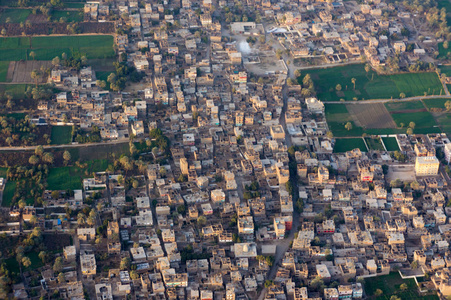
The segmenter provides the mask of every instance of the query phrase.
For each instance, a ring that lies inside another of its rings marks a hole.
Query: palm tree
[[[345,130],[346,128],[349,132],[352,128],[352,124],[349,122],[348,121],[345,125]]]
[[[351,81],[352,82],[354,86],[354,91],[355,89],[356,78],[352,78]]]
[[[38,83],[39,73],[35,68],[31,73],[31,75],[30,73],[31,78],[35,80],[36,87],[37,89]]]
[[[35,59],[36,55],[37,54],[33,51],[32,50],[29,54],[29,56],[33,58],[33,61]]]

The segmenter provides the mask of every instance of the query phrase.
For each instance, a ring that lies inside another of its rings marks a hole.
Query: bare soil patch
[[[33,24],[42,23],[48,23],[48,21],[46,17],[42,14],[31,14],[27,17],[27,21],[29,21]]]
[[[392,118],[390,114],[382,103],[377,103],[373,104],[361,104],[347,105],[348,110],[355,120],[361,126],[365,128],[396,128],[396,125]]]
[[[7,76],[8,81],[9,79],[13,83],[35,83],[35,80],[31,78],[31,73],[33,70],[37,70],[40,72],[42,66],[47,69],[51,67],[51,61],[14,61],[10,63]],[[46,77],[42,76],[38,79],[38,83],[46,83]]]
[[[404,110],[392,111],[389,113],[394,114],[408,113],[421,112],[425,112],[428,110],[425,108],[423,109],[416,109]]]

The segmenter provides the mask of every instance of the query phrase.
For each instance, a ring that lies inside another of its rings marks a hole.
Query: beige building
[[[438,174],[439,164],[440,164],[438,160],[435,156],[428,156],[424,157],[418,157],[416,158],[415,167],[415,172],[417,176],[434,176]]]

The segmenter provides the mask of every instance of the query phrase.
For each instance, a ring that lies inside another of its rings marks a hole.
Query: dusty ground
[[[396,125],[392,118],[390,114],[385,107],[383,103],[373,103],[375,104],[355,105],[346,105],[349,112],[353,117],[355,121],[356,125],[366,128],[396,128]]]
[[[40,70],[43,65],[46,69],[51,67],[51,61],[14,61],[10,63],[7,75],[7,80],[13,83],[35,83],[35,80],[31,78],[31,73],[33,70],[37,70],[42,73]],[[45,83],[46,79],[46,76],[42,76],[38,79],[38,83]]]
[[[414,165],[397,166],[391,165],[389,169],[389,171],[387,175],[387,182],[389,182],[396,179],[399,179],[403,181],[408,181],[406,182],[414,181],[416,178],[415,174]]]

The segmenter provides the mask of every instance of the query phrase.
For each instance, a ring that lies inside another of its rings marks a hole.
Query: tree
[[[40,145],[36,147],[35,150],[35,154],[40,157],[42,157],[42,156],[44,153],[44,149],[42,145]]]
[[[446,110],[446,111],[450,111],[451,109],[451,101],[449,100],[447,100],[444,105]]]
[[[29,257],[23,257],[21,262],[24,267],[27,268],[30,266],[31,266],[31,261]]]
[[[1,31],[1,35],[4,36],[6,36],[7,32],[5,28],[4,27]]]
[[[416,260],[411,263],[411,268],[413,269],[417,269],[418,267],[418,260],[417,262]]]
[[[199,216],[197,220],[197,224],[200,226],[201,226],[205,225],[207,220],[205,216]]]
[[[61,272],[63,265],[63,261],[62,257],[57,257],[55,260],[53,267],[53,271],[56,273],[57,273]]]
[[[410,188],[414,190],[419,190],[420,188],[420,186],[418,182],[416,181],[414,181],[410,183]]]
[[[345,130],[346,128],[349,132],[352,128],[352,123],[348,122],[345,124]]]
[[[67,151],[64,151],[63,155],[63,159],[64,159],[66,165],[71,159],[71,156],[69,151],[65,150]]]
[[[128,270],[130,266],[130,259],[126,257],[122,259],[120,263],[120,269],[123,270]]]
[[[56,190],[54,191],[53,192],[52,190],[51,195],[53,199],[58,199],[60,196],[60,192]]]
[[[295,77],[297,78],[301,76],[301,71],[299,70],[295,70],[294,73]]]
[[[408,287],[406,283],[404,283],[400,285],[400,289],[403,291],[405,291],[409,288]]]
[[[371,69],[371,67],[368,63],[367,65],[366,63],[365,68],[366,73],[369,73]]]
[[[390,300],[401,300],[401,298],[397,297],[399,296],[393,295],[390,297]]]
[[[414,129],[416,125],[414,122],[410,122],[409,125],[410,128]]]
[[[54,59],[53,57],[52,64],[53,66],[57,66],[60,65],[60,59],[57,55]]]
[[[67,54],[66,53],[62,53],[62,58],[63,60],[67,60]]]
[[[394,179],[396,180],[392,180],[390,183],[390,187],[395,188],[399,188],[403,186],[403,184],[402,180],[398,179]]]
[[[35,60],[36,54],[34,51],[31,51],[29,54],[30,57],[34,60]]]
[[[11,146],[13,142],[13,141],[12,137],[7,137],[5,141],[9,146]]]
[[[107,88],[105,87],[107,86],[105,81],[103,80],[97,80],[96,83],[97,86],[103,89]]]
[[[130,273],[130,277],[132,280],[136,280],[140,278],[139,277],[138,273],[134,270],[133,269]]]
[[[354,86],[354,90],[355,90],[356,78],[352,78],[351,81],[352,82]]]
[[[398,96],[402,99],[406,97],[405,93],[400,93],[400,96]]]
[[[38,255],[39,259],[41,259],[42,263],[45,264],[47,259],[47,253],[44,251],[40,251],[40,253]]]
[[[111,84],[117,83],[116,82],[116,74],[112,73],[107,77],[107,81]]]
[[[384,292],[380,289],[376,289],[374,293],[374,296],[378,297],[382,295],[383,293]]]
[[[30,164],[35,165],[38,163],[39,163],[39,159],[36,155],[32,155],[31,157],[30,155],[29,162]]]
[[[282,57],[283,53],[283,51],[279,49],[279,50],[276,51],[276,56],[279,61]]]
[[[36,89],[38,85],[39,71],[35,69],[31,72],[31,74],[30,75],[32,79],[36,80],[35,81]]]
[[[45,152],[43,156],[42,157],[43,161],[50,164],[53,164],[54,160],[54,157],[52,153],[48,152],[46,154]]]
[[[342,86],[339,84],[337,84],[335,88],[337,91],[341,91],[342,90]]]
[[[406,132],[407,135],[412,135],[413,133],[413,129],[409,127]]]
[[[57,278],[58,279],[58,283],[59,283],[61,284],[66,282],[66,280],[65,276],[63,272],[59,273],[59,274]]]

